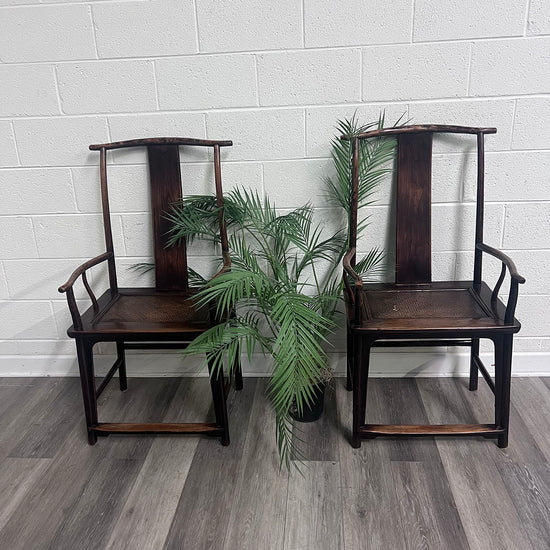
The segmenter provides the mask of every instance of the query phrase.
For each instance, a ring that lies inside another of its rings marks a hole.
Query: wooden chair
[[[352,139],[352,156],[353,191],[350,230],[350,248],[344,259],[344,277],[348,327],[348,389],[353,389],[353,412],[352,447],[359,448],[362,440],[379,436],[460,435],[480,435],[497,439],[499,448],[508,445],[509,406],[513,333],[520,331],[520,324],[514,317],[519,285],[525,282],[510,258],[483,242],[484,196],[484,135],[496,133],[496,129],[437,125],[421,125],[370,131]],[[467,346],[471,348],[469,390],[476,390],[479,370],[495,395],[495,417],[493,423],[477,425],[378,425],[365,423],[366,394],[370,352],[373,346]],[[473,280],[467,281],[432,282],[431,269],[431,177],[432,143],[434,133],[469,134],[477,137],[477,199]],[[355,271],[357,236],[357,198],[360,140],[384,139],[389,137],[397,138],[396,260],[395,283],[365,284]],[[492,255],[503,263],[500,275],[492,291],[482,280],[482,253]],[[490,377],[479,356],[480,337],[493,340],[495,353],[495,381]],[[497,297],[507,270],[510,277],[510,289],[506,305]]]
[[[222,190],[220,156],[220,147],[233,145],[231,141],[216,141],[182,138],[150,138],[95,145],[90,145],[90,150],[99,151],[102,206],[106,245],[106,252],[86,262],[76,269],[59,291],[66,294],[73,324],[68,330],[68,336],[75,337],[89,442],[94,445],[98,437],[115,433],[134,434],[169,433],[203,433],[221,437],[222,445],[229,445],[228,416],[226,406],[226,387],[223,374],[210,376],[216,423],[106,423],[98,421],[97,399],[118,369],[120,380],[120,388],[123,392],[127,387],[125,350],[146,349],[181,349],[213,324],[209,310],[195,308],[193,303],[194,289],[189,287],[186,247],[184,242],[176,247],[166,247],[169,224],[165,217],[172,204],[181,199],[180,147],[200,147],[213,149],[215,184],[217,203],[222,208]],[[107,185],[107,151],[137,147],[146,148],[149,168],[151,203],[154,239],[155,288],[118,288]],[[93,346],[99,342],[116,342],[117,359],[101,383],[96,388],[93,359]],[[104,262],[108,264],[109,288],[101,297],[96,298],[87,279],[87,270]],[[81,316],[75,300],[73,285],[80,277],[91,301],[91,306]],[[222,213],[220,209],[220,238],[224,264],[220,273],[230,269],[227,235]],[[242,389],[242,375],[237,365],[235,379],[237,389]]]

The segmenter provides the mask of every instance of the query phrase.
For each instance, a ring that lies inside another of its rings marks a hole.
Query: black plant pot
[[[311,406],[304,404],[303,410],[301,416],[298,412],[296,405],[294,404],[289,413],[292,418],[298,422],[307,423],[317,421],[321,416],[323,411],[325,391],[326,384],[322,383],[314,386],[314,397]]]

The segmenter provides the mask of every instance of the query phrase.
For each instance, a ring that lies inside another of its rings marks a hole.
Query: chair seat
[[[484,282],[479,294],[473,290],[471,280],[411,285],[381,284],[370,284],[363,287],[362,321],[360,326],[356,326],[354,330],[394,333],[416,332],[415,337],[420,332],[441,332],[461,330],[475,332],[498,329],[509,332],[517,332],[521,326],[517,320],[513,326],[504,324],[504,306],[499,300],[491,305],[491,292]]]
[[[181,339],[182,335],[202,333],[209,327],[209,308],[197,308],[193,298],[197,291],[193,290],[185,291],[158,291],[152,288],[121,289],[113,299],[108,291],[98,300],[99,310],[97,316],[91,307],[82,315],[83,331],[75,331],[72,326],[68,332],[70,336],[90,332],[105,335],[111,334],[118,335],[127,333],[129,338],[134,340],[145,336],[154,339],[157,333],[161,339],[166,340],[166,333],[172,337]]]

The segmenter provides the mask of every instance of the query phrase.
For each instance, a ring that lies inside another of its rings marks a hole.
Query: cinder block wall
[[[77,373],[73,343],[64,334],[70,322],[65,302],[56,289],[79,262],[104,251],[100,220],[97,157],[86,148],[91,143],[148,136],[169,135],[232,139],[236,145],[225,153],[223,171],[226,188],[240,184],[268,192],[280,207],[288,208],[312,199],[323,220],[331,215],[322,196],[322,175],[330,172],[330,140],[336,119],[358,112],[362,121],[374,120],[383,108],[390,123],[403,114],[414,122],[496,126],[499,134],[487,138],[487,181],[486,242],[511,254],[528,281],[521,291],[518,315],[524,326],[516,341],[515,373],[550,373],[550,15],[548,0],[415,0],[330,2],[314,0],[216,2],[211,0],[94,1],[0,0],[0,375]],[[441,182],[434,190],[434,272],[437,277],[470,277],[472,261],[474,180],[475,168],[466,166],[473,149],[473,142],[444,140],[435,145],[435,171]],[[115,238],[123,284],[144,283],[124,267],[149,258],[150,242],[143,159],[132,153],[113,158],[112,192]],[[372,229],[362,247],[387,244],[389,181],[370,210]],[[211,174],[203,156],[194,154],[183,166],[189,192],[205,192]],[[447,374],[464,368],[460,360],[449,363],[423,351],[416,355],[416,373]],[[137,370],[145,374],[177,372],[182,368],[178,355],[138,363]],[[412,367],[397,354],[379,355],[374,371],[410,375]],[[342,368],[342,348],[339,339],[334,352],[336,368]],[[104,286],[104,277],[97,271],[93,283]],[[264,368],[262,360],[249,369]],[[196,256],[213,253],[197,249]]]

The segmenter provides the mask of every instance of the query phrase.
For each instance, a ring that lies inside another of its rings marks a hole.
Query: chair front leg
[[[360,448],[361,444],[361,439],[360,429],[365,423],[366,397],[368,376],[372,341],[359,335],[354,335],[353,340],[354,355],[353,356],[353,415],[352,438],[352,444],[353,448]]]
[[[509,417],[510,409],[511,364],[512,360],[513,336],[511,334],[494,339],[495,353],[495,425],[505,431],[498,438],[498,447],[505,449],[508,445]]]
[[[98,423],[97,405],[95,385],[93,358],[93,344],[83,339],[76,339],[78,361],[85,413],[88,437],[88,441],[90,445],[94,445],[97,441],[97,436],[93,429]]]

